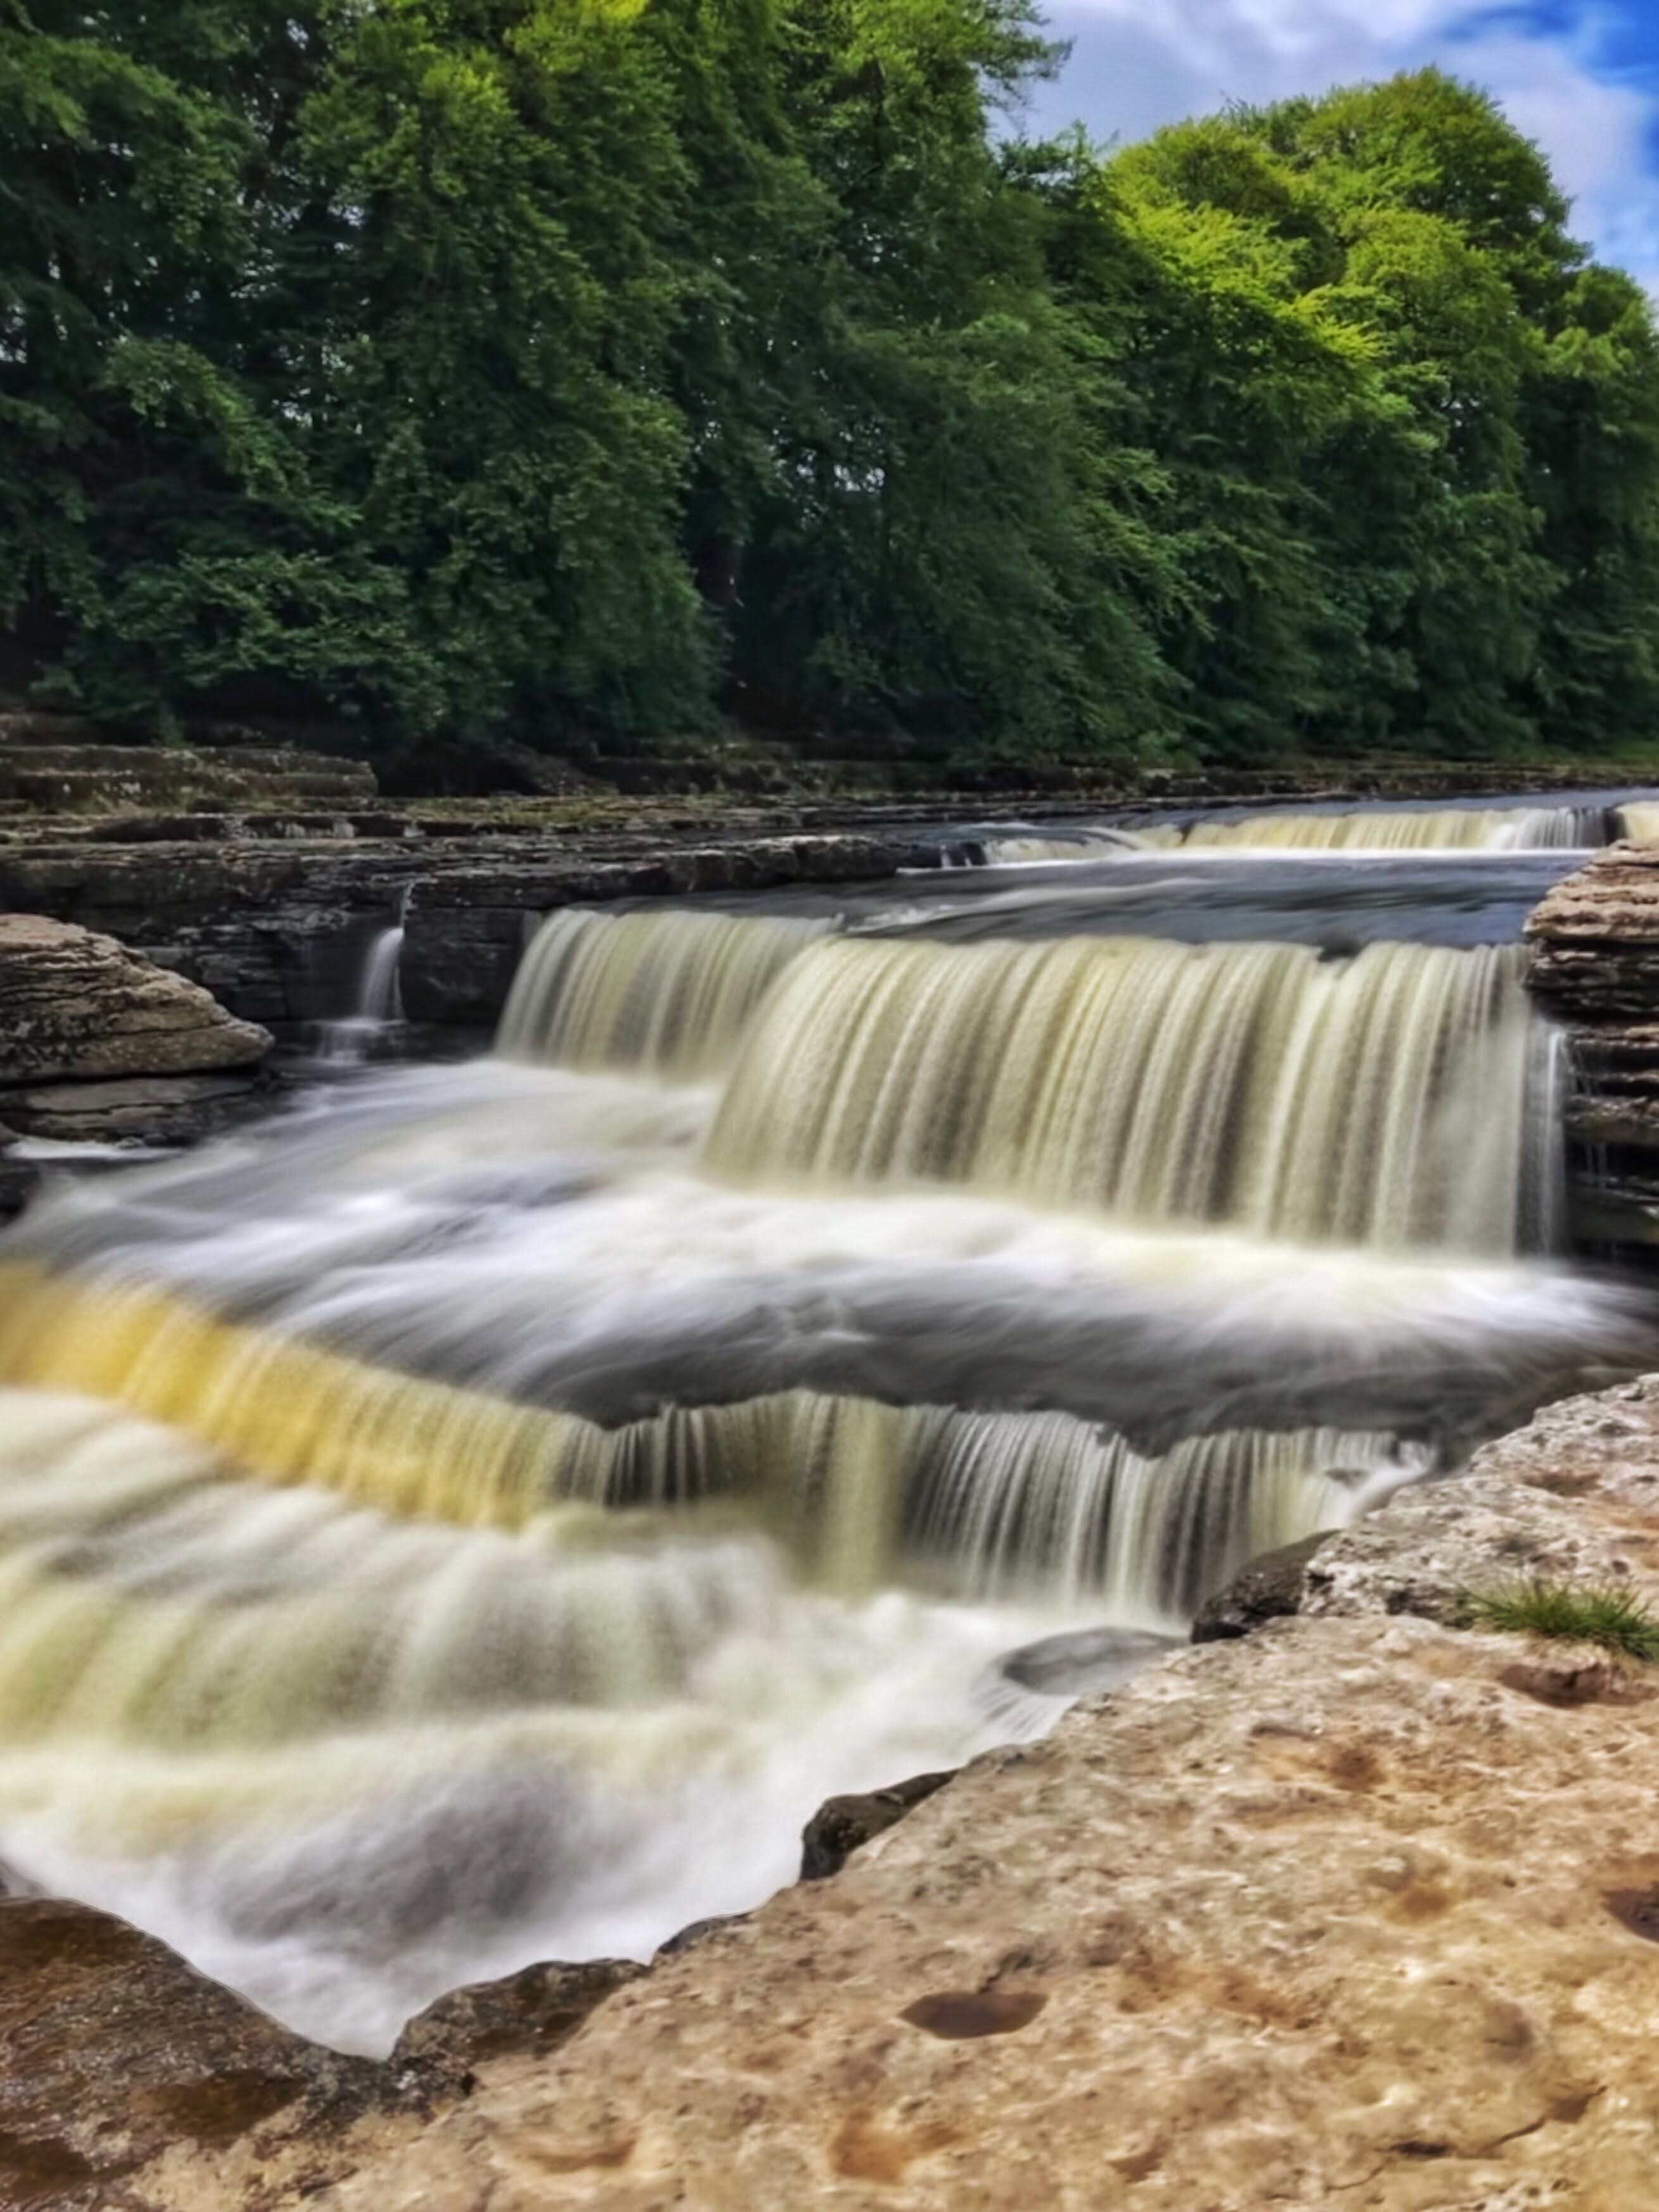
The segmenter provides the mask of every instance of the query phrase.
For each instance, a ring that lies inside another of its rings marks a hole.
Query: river
[[[124,1912],[308,2034],[373,2052],[441,1990],[544,1958],[644,1954],[689,1921],[747,1907],[794,1875],[801,1823],[828,1794],[884,1784],[1049,1726],[1071,1694],[1109,1684],[1186,1633],[1196,1607],[1253,1553],[1346,1520],[1401,1482],[1432,1478],[1543,1401],[1656,1364],[1644,1296],[1564,1253],[1559,1050],[1522,988],[1521,920],[1591,842],[1659,820],[1612,793],[1560,799],[984,827],[967,840],[981,866],[932,868],[874,887],[553,915],[526,951],[494,1054],[460,1066],[342,1066],[252,1134],[47,1195],[0,1244],[0,1856],[18,1879]],[[366,963],[369,1028],[396,1014],[391,930]]]

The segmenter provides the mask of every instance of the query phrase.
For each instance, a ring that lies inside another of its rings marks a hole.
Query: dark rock
[[[1294,1615],[1302,1609],[1306,1566],[1318,1552],[1337,1532],[1325,1531],[1259,1555],[1247,1563],[1227,1584],[1200,1608],[1192,1629],[1191,1642],[1198,1644],[1245,1637],[1270,1620]]]
[[[1153,1632],[1109,1627],[1096,1630],[1062,1632],[1015,1650],[997,1663],[1000,1675],[1022,1688],[1045,1696],[1073,1698],[1115,1687],[1180,1643],[1178,1638]]]
[[[696,1921],[679,1929],[659,1946],[655,1956],[659,1958],[678,1956],[718,1937],[726,1931],[741,1927],[750,1921],[753,1915],[745,1912],[714,1916]]]
[[[390,2057],[390,2069],[400,2080],[411,2073],[423,2092],[465,2094],[478,2063],[510,2053],[545,2057],[569,2039],[599,2003],[647,1970],[632,1961],[602,1960],[574,1965],[538,1962],[500,1980],[462,1987],[448,1992],[406,2023]]]
[[[128,1143],[168,1147],[190,1144],[223,1131],[266,1108],[270,1093],[252,1072],[230,1070],[215,1073],[64,1083],[18,1089],[0,1088],[0,1103],[13,1126],[24,1135],[58,1142],[110,1144]]]
[[[162,2209],[168,2198],[135,2180],[137,2172],[172,2147],[219,2152],[257,2129],[288,2142],[337,2133],[385,2094],[389,2078],[380,2064],[322,2049],[287,2031],[242,1999],[198,1974],[165,1945],[111,1916],[57,1899],[6,1898],[0,1907],[0,2206],[52,2207],[54,2212],[100,2212],[115,2204]]]
[[[952,1780],[957,1770],[921,1775],[874,1792],[835,1796],[824,1802],[803,1831],[802,1881],[817,1881],[837,1874],[855,1850],[889,1828]]]

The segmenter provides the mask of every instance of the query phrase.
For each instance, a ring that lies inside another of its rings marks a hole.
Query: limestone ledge
[[[1659,1246],[1659,848],[1624,842],[1607,848],[1550,890],[1528,919],[1528,986],[1540,1003],[1565,1028],[1570,1089],[1566,1114],[1574,1234],[1580,1244],[1613,1247]]]
[[[0,914],[0,1152],[14,1157],[0,1162],[0,1218],[27,1194],[33,1171],[16,1158],[16,1136],[80,1142],[129,1139],[166,1144],[186,1141],[221,1127],[257,1102],[259,1067],[272,1042],[265,1030],[228,1014],[202,988],[141,957],[110,936],[33,914]]]
[[[118,2193],[51,2198],[149,2212],[544,2212],[548,2209],[875,2212],[1267,2212],[1267,2207],[1391,2212],[1650,2212],[1659,2172],[1659,1671],[1448,1625],[1457,1592],[1534,1571],[1620,1579],[1659,1600],[1659,1377],[1554,1407],[1479,1454],[1463,1478],[1407,1492],[1313,1554],[1300,1615],[1185,1652],[1068,1716],[1047,1741],[986,1755],[864,1847],[835,1878],[801,1885],[629,1977],[539,2047],[503,2034],[470,2066],[335,2094],[313,2125],[226,2103],[210,2139],[177,2125],[164,2146],[133,2132],[131,2099],[157,2094],[106,2064],[94,2017],[53,2079],[64,2144],[89,2160],[85,2112],[124,2150]],[[0,2153],[50,2171],[51,2140],[0,2113]],[[496,2003],[485,1992],[457,2008],[463,2034]],[[434,2064],[432,2023],[405,2044]]]

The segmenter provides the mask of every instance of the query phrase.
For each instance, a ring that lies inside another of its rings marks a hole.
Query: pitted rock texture
[[[257,1064],[270,1047],[267,1032],[225,1012],[205,990],[141,958],[109,936],[36,915],[0,914],[0,1085],[35,1086],[68,1080],[194,1074]]]

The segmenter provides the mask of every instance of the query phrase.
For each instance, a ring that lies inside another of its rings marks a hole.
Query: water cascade
[[[1506,948],[1379,943],[1344,958],[1280,942],[1201,945],[1103,935],[949,945],[850,901],[846,913],[560,912],[527,948],[495,1054],[465,1068],[373,1069],[222,1148],[57,1193],[0,1244],[0,1853],[21,1877],[125,1911],[307,2031],[372,2050],[441,1989],[543,1958],[647,1952],[685,1921],[748,1905],[791,1874],[800,1821],[824,1796],[945,1764],[1054,1717],[1068,1690],[1022,1687],[1008,1655],[1070,1632],[1139,1664],[1251,1553],[1344,1520],[1548,1398],[1653,1361],[1647,1316],[1620,1285],[1553,1264],[1553,1056]],[[377,1020],[391,1018],[392,932],[371,958]]]
[[[1507,808],[1373,809],[1347,812],[1259,812],[1239,817],[1200,819],[1186,825],[1158,825],[1139,830],[1139,841],[1150,847],[1270,848],[1381,852],[1409,849],[1511,851],[1546,848],[1577,848],[1606,843],[1609,836],[1609,811],[1602,807],[1518,806]]]
[[[402,1020],[399,965],[405,937],[404,927],[398,923],[379,929],[369,940],[360,968],[349,1015],[319,1024],[320,1055],[326,1060],[356,1063],[368,1056]]]
[[[779,973],[827,924],[671,911],[621,915],[571,908],[543,923],[520,966],[499,1027],[498,1048],[507,1056],[579,1068],[647,1069],[668,1079],[688,1081],[718,1072],[727,1063],[752,1012]]]
[[[1498,1253],[1542,1242],[1550,1200],[1522,1170],[1541,1152],[1549,1103],[1528,1082],[1540,1051],[1510,951],[1376,945],[1340,963],[1290,945],[1193,949],[1151,939],[1085,939],[1027,945],[826,941],[793,963],[754,1026],[729,1079],[707,1151],[720,1172],[760,1180],[952,1181],[1060,1205],[1098,1206],[1142,1221],[1231,1220],[1271,1234],[1383,1245],[1430,1243]]]

